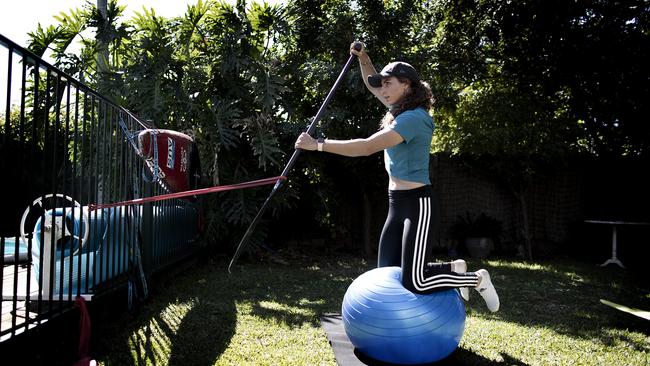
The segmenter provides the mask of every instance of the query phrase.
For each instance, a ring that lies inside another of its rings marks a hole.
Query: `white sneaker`
[[[483,298],[488,308],[492,312],[498,311],[500,305],[498,296],[496,290],[491,281],[488,271],[484,269],[480,269],[477,273],[482,277],[481,281],[476,289]]]
[[[456,259],[458,260],[453,261],[455,271],[453,272],[460,273],[465,273],[467,269],[467,265],[465,261],[461,259]],[[465,287],[460,287],[459,290],[461,296],[465,301],[469,301],[470,291],[469,293],[469,288]]]

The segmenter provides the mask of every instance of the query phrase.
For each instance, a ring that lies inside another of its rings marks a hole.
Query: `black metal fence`
[[[97,204],[117,202],[167,193],[165,186],[153,174],[152,162],[144,159],[136,144],[128,137],[134,132],[152,128],[85,85],[0,35],[0,101],[4,102],[0,115],[0,192],[4,198],[0,202],[0,265],[2,269],[2,321],[0,325],[0,342],[41,324],[70,309],[77,295],[98,301],[103,293],[127,284],[133,295],[146,295],[146,279],[148,275],[193,253],[198,247],[196,240],[199,231],[200,209],[195,201],[178,199],[138,205],[96,209]]]

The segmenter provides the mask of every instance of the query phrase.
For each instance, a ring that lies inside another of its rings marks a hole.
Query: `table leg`
[[[612,254],[611,258],[604,262],[601,266],[602,267],[606,266],[610,264],[616,264],[620,266],[621,268],[625,268],[621,261],[617,258],[617,229],[616,225],[613,225],[612,234]]]

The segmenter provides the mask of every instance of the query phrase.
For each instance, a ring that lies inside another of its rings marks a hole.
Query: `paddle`
[[[265,211],[272,198],[275,194],[283,185],[286,179],[278,179],[272,190],[252,221],[240,242],[228,266],[228,272],[231,273],[232,267],[239,257],[247,244],[250,237],[256,226],[258,221]],[[336,90],[342,81],[343,77],[347,72],[356,56],[351,54],[333,86],[327,95],[319,110],[306,131],[310,135],[312,135],[318,122],[321,118],[327,106],[334,94]],[[281,175],[283,177],[288,177],[289,172],[293,167],[302,150],[296,148],[289,161],[285,167]],[[359,51],[363,48],[361,42],[355,42],[354,48]]]

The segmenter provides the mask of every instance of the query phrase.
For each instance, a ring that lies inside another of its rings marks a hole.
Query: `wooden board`
[[[600,302],[606,305],[623,312],[648,320],[650,320],[650,311],[646,311],[639,309],[618,304],[604,299],[600,299]]]

